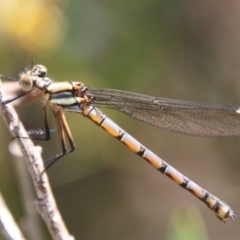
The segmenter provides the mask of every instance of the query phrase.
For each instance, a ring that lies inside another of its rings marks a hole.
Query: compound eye
[[[28,75],[26,74],[22,74],[22,76],[20,78],[19,83],[23,90],[27,91],[31,90],[33,86],[33,82],[32,78]]]
[[[34,69],[36,70],[36,74],[37,76],[42,78],[46,76],[47,72],[47,68],[44,66],[39,64],[35,66]]]

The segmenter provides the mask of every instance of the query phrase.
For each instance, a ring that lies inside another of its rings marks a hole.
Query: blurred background
[[[18,77],[18,73],[31,66],[32,57],[35,64],[40,63],[48,67],[48,76],[57,81],[75,80],[83,82],[87,87],[112,88],[155,96],[194,101],[239,105],[240,79],[240,24],[240,1],[209,0],[195,2],[171,0],[166,1],[149,0],[129,1],[88,0],[76,1],[60,0],[56,1],[32,0],[2,0],[0,4],[0,73],[9,76]],[[161,239],[167,240],[180,239],[239,239],[240,231],[239,220],[223,223],[201,202],[157,171],[91,122],[77,114],[65,113],[76,143],[76,151],[65,157],[48,170],[48,173],[59,208],[70,232],[78,239],[130,240]],[[159,129],[137,121],[117,112],[101,109],[107,115],[146,146],[198,184],[228,203],[234,210],[237,216],[240,216],[240,138],[201,138],[182,135]],[[2,120],[0,126],[0,189],[17,222],[22,222],[24,215],[19,184],[14,161],[8,151],[8,145],[12,139]],[[16,108],[26,129],[43,128],[41,100],[34,103]],[[60,151],[59,137],[55,133],[49,143],[35,142],[43,146],[43,157],[47,159]],[[43,224],[44,239],[50,239]],[[49,110],[52,128],[56,127]]]

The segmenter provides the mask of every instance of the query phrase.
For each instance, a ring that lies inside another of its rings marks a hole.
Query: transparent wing
[[[235,136],[240,136],[240,110],[239,106],[233,106],[210,104],[200,103],[154,97],[135,93],[109,89],[99,89],[89,88],[86,94],[90,94],[94,97],[93,106],[115,109],[124,113],[131,117],[149,124],[169,130],[184,134],[200,136],[220,136],[224,137]]]

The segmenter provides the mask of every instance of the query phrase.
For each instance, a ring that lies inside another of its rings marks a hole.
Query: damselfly
[[[217,105],[192,102],[160,98],[128,92],[110,89],[98,89],[86,87],[82,82],[53,82],[50,78],[46,77],[47,71],[46,67],[42,65],[36,65],[31,69],[20,74],[19,82],[24,93],[2,102],[5,104],[9,103],[27,94],[43,94],[43,109],[46,132],[46,140],[50,140],[50,130],[48,124],[46,112],[46,106],[49,104],[56,120],[62,148],[62,152],[56,155],[46,162],[46,169],[63,156],[73,151],[75,147],[73,138],[62,110],[79,113],[91,120],[111,135],[120,141],[131,150],[182,187],[204,202],[216,215],[220,220],[224,221],[229,218],[234,220],[236,216],[230,206],[207,191],[189,179],[167,163],[147,148],[126,132],[100,111],[97,107],[102,107],[116,109],[136,119],[158,127],[184,134],[200,136],[218,136],[223,137],[240,136],[240,108],[237,106]],[[67,140],[69,143],[69,150],[67,147]],[[13,78],[7,78],[11,80],[17,80]]]

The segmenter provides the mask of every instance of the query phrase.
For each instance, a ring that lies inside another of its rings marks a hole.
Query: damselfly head
[[[28,91],[32,89],[33,85],[33,80],[32,76],[31,76],[27,73],[22,73],[20,76],[19,83],[23,90]]]
[[[36,65],[30,70],[31,74],[32,75],[42,78],[46,76],[47,72],[47,68],[44,66],[39,64],[37,65]]]
[[[23,90],[28,91],[32,89],[34,85],[38,80],[42,80],[46,75],[47,73],[47,69],[45,66],[38,64],[39,65],[35,65],[31,70],[21,73],[20,76],[19,82]]]

